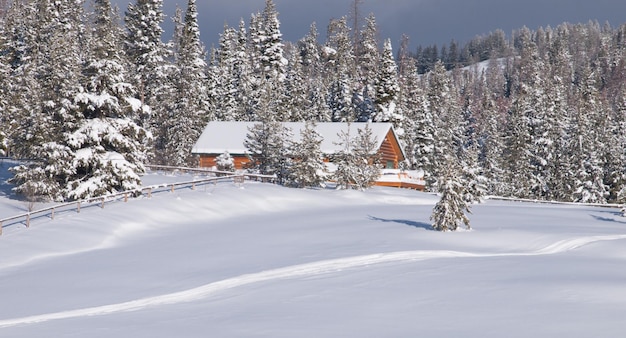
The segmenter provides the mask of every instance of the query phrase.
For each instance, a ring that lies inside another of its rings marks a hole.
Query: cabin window
[[[386,163],[386,169],[395,169],[394,163],[395,162],[391,160],[387,160]]]

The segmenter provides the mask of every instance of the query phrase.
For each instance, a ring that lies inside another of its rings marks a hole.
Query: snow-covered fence
[[[148,164],[146,167],[153,170],[170,171],[178,171],[182,172],[193,173],[212,174],[216,176],[221,176],[226,175],[231,176],[235,176],[235,180],[241,179],[245,179],[264,182],[274,183],[277,177],[273,175],[265,175],[249,173],[239,171],[235,172],[227,171],[221,171],[204,168],[180,167],[160,165],[156,165]]]
[[[128,200],[128,196],[131,192],[122,193],[72,202],[64,203],[14,216],[0,219],[0,236],[2,233],[2,228],[9,225],[22,223],[28,228],[32,219],[44,217],[49,217],[50,219],[54,219],[55,215],[61,212],[77,210],[75,211],[80,214],[81,208],[96,205],[100,205],[101,208],[104,208],[105,203],[110,202],[117,201],[123,198],[125,202]]]
[[[169,191],[173,193],[176,189],[183,188],[189,188],[194,190],[199,186],[207,184],[214,184],[220,181],[227,181],[231,180],[236,183],[241,184],[246,180],[252,180],[264,182],[274,182],[275,176],[244,173],[238,173],[194,168],[153,165],[146,165],[153,170],[192,172],[209,174],[213,177],[182,182],[169,183],[147,186],[138,190],[126,191],[114,194],[61,204],[18,215],[0,219],[0,235],[2,235],[2,229],[11,225],[20,224],[30,227],[30,221],[36,218],[48,217],[53,220],[55,215],[61,212],[74,211],[80,214],[81,208],[93,206],[99,206],[103,209],[106,203],[121,201],[127,202],[129,198],[141,196],[145,196],[150,199],[154,193]]]
[[[75,211],[80,214],[81,208],[93,206],[99,206],[103,209],[106,203],[121,201],[127,202],[129,198],[141,196],[145,196],[150,199],[154,193],[169,191],[174,193],[176,189],[183,188],[189,188],[194,190],[199,186],[207,184],[214,184],[220,181],[227,181],[231,180],[236,183],[241,184],[246,180],[252,180],[264,182],[274,182],[275,176],[244,173],[239,173],[212,170],[197,168],[177,167],[154,165],[147,165],[146,167],[156,170],[189,172],[202,173],[211,175],[211,177],[189,181],[161,184],[148,186],[137,190],[128,191],[61,204],[18,215],[0,219],[0,236],[4,227],[17,224],[23,224],[27,227],[30,227],[31,220],[37,218],[48,217],[53,220],[55,215],[61,212]]]
[[[116,202],[121,201],[126,202],[131,198],[141,196],[145,196],[151,198],[154,193],[163,192],[173,192],[177,189],[184,188],[189,188],[194,190],[199,186],[207,184],[213,184],[222,181],[228,181],[232,180],[236,182],[242,175],[230,173],[230,175],[226,175],[195,180],[147,186],[138,190],[126,191],[114,194],[71,202],[61,204],[18,215],[0,219],[0,235],[2,235],[2,229],[11,225],[19,224],[23,224],[27,227],[30,227],[31,220],[38,218],[47,217],[52,219],[61,212],[75,211],[80,214],[81,208],[93,206],[99,206],[104,209],[106,203]]]
[[[543,204],[567,205],[578,206],[600,207],[609,208],[618,208],[622,209],[625,208],[625,204],[605,203],[592,203],[570,202],[553,201],[547,200],[529,199],[509,197],[491,196],[486,196],[486,199],[491,200],[497,200],[517,202],[521,202]]]

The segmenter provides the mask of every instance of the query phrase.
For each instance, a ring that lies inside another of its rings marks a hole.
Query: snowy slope
[[[610,209],[490,201],[474,207],[471,218],[474,230],[443,234],[429,230],[429,216],[437,197],[410,190],[378,188],[367,191],[299,190],[258,183],[246,183],[242,189],[229,182],[201,188],[160,194],[153,197],[58,216],[55,220],[39,219],[28,230],[19,225],[5,229],[0,241],[0,337],[436,337],[620,337],[626,328],[626,269],[626,220]],[[151,176],[147,180],[176,179]]]

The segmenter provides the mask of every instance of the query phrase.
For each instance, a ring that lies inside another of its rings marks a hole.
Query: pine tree
[[[430,152],[432,152],[432,148],[434,133],[434,127],[432,117],[426,107],[426,100],[422,83],[417,71],[417,63],[415,59],[410,56],[408,50],[409,38],[405,35],[403,37],[399,53],[399,83],[400,89],[398,99],[398,109],[405,117],[401,124],[395,127],[407,155],[407,160],[409,168],[414,169],[423,169],[430,166]]]
[[[601,152],[603,147],[600,136],[604,131],[600,126],[605,118],[602,104],[599,99],[596,87],[596,79],[587,66],[582,72],[581,77],[582,81],[578,96],[581,101],[577,105],[577,109],[575,117],[576,121],[573,142],[574,158],[576,166],[573,197],[576,202],[591,203],[605,203],[608,196],[607,188],[604,183],[604,173]]]
[[[95,13],[92,32],[93,46],[84,69],[85,91],[78,94],[75,99],[81,111],[76,130],[65,134],[62,144],[76,154],[71,160],[71,165],[74,171],[67,179],[67,183],[63,190],[64,198],[79,199],[98,196],[120,191],[135,190],[141,187],[141,176],[145,171],[143,166],[146,156],[146,150],[144,146],[149,137],[145,130],[134,123],[131,119],[137,109],[143,109],[133,97],[134,89],[126,80],[126,76],[122,48],[119,43],[121,34],[109,0],[94,0]]]
[[[608,176],[609,185],[611,189],[610,192],[610,200],[615,203],[626,203],[626,172],[622,169],[626,163],[626,141],[626,95],[621,95],[622,99],[616,104],[615,111],[615,129],[614,136],[616,139],[615,146],[611,147],[612,155],[616,159],[615,162],[621,162],[622,164],[620,168],[607,166],[609,170],[613,169],[613,174]],[[626,88],[621,89],[626,91]]]
[[[501,67],[498,61],[492,60],[489,65],[483,79],[479,79],[478,82],[485,85],[485,89],[482,93],[482,101],[480,105],[484,115],[480,130],[482,144],[480,148],[479,158],[479,162],[482,172],[486,179],[486,185],[487,193],[499,196],[505,195],[504,179],[503,174],[503,154],[505,150],[504,135],[505,116],[508,110],[507,101],[503,99],[504,85],[506,81]]]
[[[379,70],[376,76],[375,86],[376,90],[375,99],[376,113],[372,121],[379,122],[392,122],[396,126],[400,124],[403,119],[403,117],[396,109],[400,89],[398,81],[398,72],[391,45],[391,41],[387,39],[384,45],[383,52],[381,56]]]
[[[348,189],[352,188],[357,189],[355,184],[357,173],[357,169],[355,164],[357,161],[356,156],[353,149],[354,145],[353,137],[351,134],[351,124],[348,124],[347,130],[341,131],[338,135],[338,140],[337,145],[341,147],[340,151],[333,155],[333,163],[335,164],[336,168],[333,174],[333,178],[338,189]]]
[[[40,0],[31,7],[27,6],[27,15],[32,15],[36,23],[28,44],[30,58],[23,66],[33,68],[22,79],[31,84],[37,79],[35,96],[30,98],[21,97],[29,101],[36,98],[40,103],[27,115],[22,115],[15,134],[20,136],[13,139],[15,145],[23,142],[22,149],[17,148],[19,155],[34,161],[11,168],[15,175],[10,182],[15,183],[14,192],[25,195],[28,199],[39,198],[62,200],[66,197],[65,187],[74,170],[71,164],[75,154],[64,142],[64,136],[77,129],[81,116],[80,108],[75,102],[75,97],[81,92],[80,77],[83,54],[80,43],[85,34],[84,30],[82,5],[75,3]]]
[[[176,95],[166,123],[166,141],[165,152],[166,156],[165,163],[176,166],[187,166],[196,164],[196,160],[191,153],[191,149],[199,137],[206,123],[213,119],[209,111],[205,54],[204,48],[201,42],[197,18],[198,14],[195,0],[189,0],[186,14],[180,28],[179,33],[176,37],[178,48],[175,61],[178,72],[174,78],[174,88]]]
[[[353,34],[355,35],[354,48],[354,53],[355,61],[351,75],[353,79],[353,97],[352,101],[357,121],[364,122],[376,120],[377,110],[376,97],[378,88],[376,87],[379,73],[379,65],[381,57],[378,45],[378,28],[374,15],[370,14],[365,20],[365,25],[360,31],[358,26],[353,26]],[[359,21],[358,15],[356,14],[354,25]],[[359,7],[355,5],[355,10]]]
[[[43,114],[36,113],[42,110],[41,105],[39,84],[36,80],[36,42],[38,34],[38,26],[29,23],[36,22],[36,10],[34,2],[13,1],[9,8],[3,26],[3,50],[0,60],[9,67],[5,85],[1,86],[6,90],[3,96],[6,100],[3,130],[7,136],[7,143],[13,156],[20,158],[29,158],[29,153],[33,146],[40,140],[42,130],[35,127]]]
[[[350,44],[350,31],[347,25],[346,18],[344,17],[338,20],[332,20],[328,29],[329,38],[326,45],[326,55],[327,59],[325,72],[331,74],[331,78],[329,87],[328,104],[332,113],[332,121],[337,122],[352,122],[356,120],[356,113],[352,102],[353,92],[353,79],[351,75],[354,63],[353,49]]]
[[[456,153],[460,164],[460,174],[461,182],[464,187],[464,192],[463,196],[468,203],[481,202],[487,188],[487,184],[486,179],[481,172],[479,162],[480,136],[477,131],[477,122],[479,113],[476,94],[472,90],[467,90],[464,105],[461,124],[461,128],[462,132],[458,141]],[[475,81],[471,79],[474,76],[469,76],[468,83],[469,87]]]
[[[10,131],[11,127],[10,118],[8,114],[8,102],[10,83],[9,79],[11,71],[10,65],[4,55],[0,55],[0,156],[3,157],[7,155],[7,151],[8,141],[6,131]],[[5,21],[3,16],[4,12],[0,16],[0,51],[6,51],[8,48],[7,33],[5,30]]]
[[[163,9],[163,0],[137,0],[134,4],[130,3],[125,14],[125,19],[127,34],[125,40],[125,51],[131,65],[130,74],[132,73],[131,82],[137,90],[137,97],[141,102],[141,104],[151,108],[139,111],[134,120],[142,127],[147,129],[154,137],[151,153],[153,160],[157,162],[163,162],[164,152],[167,146],[167,136],[166,123],[170,114],[169,110],[172,106],[173,88],[171,81],[171,75],[176,72],[170,62],[171,52],[168,45],[162,42],[163,30],[162,26],[164,18]]]
[[[571,123],[568,99],[570,95],[569,83],[572,81],[571,56],[566,45],[567,37],[567,29],[564,25],[557,29],[557,36],[553,37],[549,35],[549,44],[547,54],[550,75],[547,80],[546,97],[548,115],[549,119],[546,123],[548,134],[548,139],[552,141],[548,148],[552,153],[547,166],[548,170],[547,183],[548,191],[547,198],[554,200],[569,200],[572,191],[573,171],[571,167],[571,154],[567,153],[568,133]]]
[[[287,113],[284,120],[293,122],[310,120],[310,115],[309,111],[312,104],[308,101],[307,84],[308,80],[304,76],[301,58],[298,53],[293,53],[290,59],[289,65],[285,82],[283,110]]]
[[[266,76],[276,79],[281,82],[285,79],[287,61],[283,56],[283,51],[282,34],[280,31],[280,23],[278,19],[278,13],[272,0],[266,0],[264,10],[261,15],[261,21],[260,30],[257,43],[261,59],[261,72]]]
[[[300,131],[300,140],[293,144],[291,153],[294,160],[289,172],[289,178],[290,184],[300,188],[309,187],[320,187],[324,182],[324,173],[325,168],[324,161],[324,156],[320,147],[323,139],[315,129],[317,125],[313,122],[307,122],[305,128]]]
[[[222,171],[235,171],[234,159],[233,158],[228,151],[225,151],[224,153],[220,155],[216,158],[217,170]]]
[[[235,53],[233,63],[233,74],[232,78],[234,83],[232,88],[235,88],[236,100],[238,107],[235,111],[235,120],[248,121],[253,120],[252,105],[251,101],[258,95],[254,93],[255,85],[255,81],[253,75],[253,65],[251,61],[251,56],[248,51],[248,38],[245,23],[242,19],[239,24],[235,48]]]
[[[377,146],[377,141],[373,135],[372,131],[368,123],[363,129],[359,128],[357,131],[357,136],[354,141],[354,150],[356,157],[357,177],[355,184],[360,190],[373,186],[380,176],[382,167],[379,156]]]
[[[357,137],[351,136],[351,128],[352,124],[348,124],[347,130],[338,133],[339,141],[337,145],[341,147],[340,151],[334,155],[334,162],[336,165],[336,169],[333,175],[339,189],[346,189],[350,188],[354,189],[361,190],[371,187],[381,175],[381,167],[376,150],[376,141],[368,124],[363,128],[357,128]]]
[[[318,33],[315,23],[313,23],[308,34],[298,42],[298,50],[301,58],[303,78],[304,77],[306,97],[304,121],[330,122],[332,113],[327,103],[328,88],[324,76],[321,52],[322,47],[318,44]]]
[[[532,174],[541,170],[545,162],[541,157],[537,158],[537,150],[533,142],[538,139],[539,131],[538,124],[543,122],[538,116],[537,109],[543,105],[543,97],[539,92],[540,80],[538,68],[538,52],[536,44],[532,40],[530,29],[523,28],[518,39],[521,51],[521,57],[518,61],[513,88],[514,98],[510,110],[507,128],[507,145],[505,170],[507,175],[506,180],[509,186],[508,191],[511,196],[523,198],[529,198],[533,196],[533,190],[539,189],[542,184],[541,178]]]
[[[320,46],[318,40],[319,35],[317,30],[317,26],[314,22],[310,27],[308,34],[300,40],[298,42],[298,49],[302,62],[303,73],[309,78],[318,77],[322,70]]]
[[[286,182],[291,162],[289,156],[290,142],[292,139],[291,130],[285,127],[279,122],[268,120],[264,120],[255,124],[250,128],[245,140],[244,145],[250,157],[250,165],[249,169],[264,175],[275,175],[277,183],[282,185]]]
[[[374,14],[372,13],[365,18],[365,25],[361,31],[354,33],[359,35],[357,46],[358,53],[354,53],[358,57],[357,72],[356,77],[360,87],[365,86],[373,87],[377,76],[379,72],[379,66],[381,58],[386,58],[379,53],[378,28]]]
[[[233,121],[239,119],[237,110],[239,105],[237,98],[239,87],[239,77],[235,69],[237,53],[237,31],[233,28],[225,24],[223,33],[220,36],[216,64],[212,65],[212,76],[209,77],[209,86],[213,89],[207,89],[213,92],[212,110],[215,111],[216,119],[222,121]]]
[[[436,180],[445,165],[445,157],[449,154],[453,154],[458,155],[459,145],[462,141],[461,118],[461,109],[458,105],[459,100],[456,92],[453,87],[450,76],[441,62],[436,62],[433,71],[429,76],[428,81],[428,87],[426,95],[428,112],[432,117],[434,131],[433,136],[432,150],[429,150],[431,155],[430,167],[424,167],[426,181],[428,190],[435,187]]]
[[[456,231],[463,223],[467,229],[470,229],[470,221],[465,212],[470,212],[469,206],[463,196],[463,182],[449,169],[445,169],[444,173],[438,179],[437,185],[442,196],[435,206],[430,219],[433,221],[432,228],[438,231]]]

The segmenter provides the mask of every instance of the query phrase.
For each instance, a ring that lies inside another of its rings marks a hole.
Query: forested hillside
[[[405,167],[425,170],[429,190],[437,190],[437,178],[453,172],[472,195],[484,193],[529,198],[592,202],[624,201],[626,177],[626,24],[617,28],[593,22],[532,29],[522,27],[508,38],[501,30],[461,45],[453,41],[447,48],[421,47],[411,50],[407,36],[395,47],[390,39],[380,40],[374,15],[355,21],[347,16],[331,21],[320,33],[315,23],[301,41],[282,41],[279,17],[272,0],[267,0],[265,10],[232,26],[225,26],[216,49],[207,51],[200,41],[195,0],[189,0],[186,9],[176,12],[174,37],[163,37],[163,0],[137,0],[120,14],[111,8],[110,0],[90,0],[91,6],[84,6],[84,1],[22,0],[8,4],[0,22],[0,141],[3,153],[32,161],[15,169],[15,182],[20,193],[58,200],[81,198],[138,186],[145,161],[174,165],[197,165],[190,151],[206,123],[213,120],[242,121],[366,121],[394,123],[409,157]],[[355,29],[354,21],[364,23]]]

